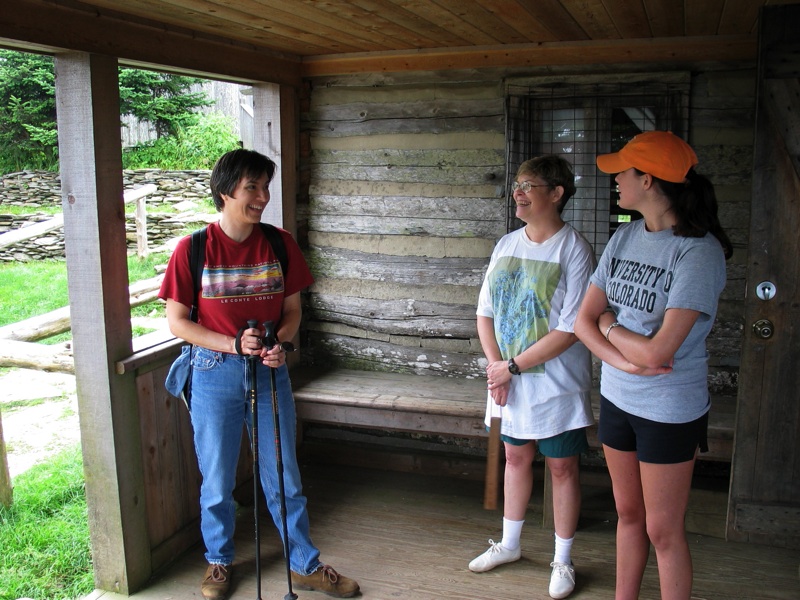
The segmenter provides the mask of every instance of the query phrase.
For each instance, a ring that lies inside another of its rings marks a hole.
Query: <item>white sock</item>
[[[501,543],[502,546],[509,550],[516,550],[520,544],[521,530],[525,520],[517,521],[508,520],[503,516],[503,537]]]
[[[574,539],[575,538],[564,539],[555,534],[555,549],[554,562],[562,563],[567,565],[571,565],[571,549]]]

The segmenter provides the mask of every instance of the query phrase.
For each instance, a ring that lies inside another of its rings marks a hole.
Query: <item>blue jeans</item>
[[[249,366],[247,358],[194,347],[192,360],[193,370],[191,408],[191,420],[194,431],[194,443],[202,479],[200,494],[201,530],[206,548],[205,557],[209,563],[228,565],[234,561],[235,502],[233,498],[243,423],[247,424],[248,432],[252,437],[252,419],[249,394]],[[283,462],[291,570],[307,576],[320,566],[319,551],[311,541],[308,515],[296,455],[296,412],[286,365],[274,370],[280,418],[281,450]],[[269,368],[263,365],[259,359],[257,363],[259,467],[261,484],[272,518],[282,538],[282,527]]]

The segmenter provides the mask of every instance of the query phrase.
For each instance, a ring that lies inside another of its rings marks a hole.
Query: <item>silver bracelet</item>
[[[621,326],[621,325],[618,321],[614,321],[616,322],[611,323],[606,330],[605,335],[606,340],[610,342],[609,337],[610,333],[613,328]]]

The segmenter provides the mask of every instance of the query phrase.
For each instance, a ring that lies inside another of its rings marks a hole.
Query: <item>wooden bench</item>
[[[486,399],[485,380],[337,369],[320,372],[301,368],[292,372],[292,380],[298,423],[298,441],[302,440],[303,423],[315,423],[387,431],[400,431],[447,436],[488,438],[484,422]],[[709,428],[709,452],[698,456],[702,460],[730,462],[732,454],[735,408],[735,398],[720,397],[713,400]],[[442,468],[439,462],[405,455],[389,459],[382,457],[381,467],[407,471],[423,471]],[[542,527],[554,527],[551,482],[545,464],[541,487]],[[448,472],[475,478],[483,478],[485,466],[473,460],[468,464],[464,461],[447,462]],[[588,473],[582,469],[582,484],[606,489],[610,487],[610,480],[606,471]],[[375,467],[374,459],[361,452],[350,451],[337,458],[349,464],[359,461],[358,466]],[[596,424],[586,429],[590,448],[599,450]],[[599,390],[593,390],[592,405],[596,423],[599,417]],[[326,458],[334,460],[341,445],[329,446],[325,449]]]
[[[484,380],[336,369],[320,373],[311,373],[312,369],[298,369],[292,373],[292,385],[297,411],[298,422],[313,422],[376,429],[472,437],[487,436],[483,422],[486,403],[486,384]]]
[[[488,437],[484,425],[486,398],[485,380],[337,369],[319,372],[304,368],[292,371],[292,382],[297,411],[298,423],[319,423],[382,430],[414,432],[449,436]],[[735,398],[715,397],[709,427],[709,452],[699,455],[701,460],[731,461],[735,413]],[[602,446],[597,439],[596,424],[587,430],[590,447],[597,450]],[[599,417],[599,393],[596,389],[592,395],[592,405],[596,421]]]

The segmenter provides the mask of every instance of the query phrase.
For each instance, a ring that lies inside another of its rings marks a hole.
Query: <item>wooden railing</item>
[[[135,218],[137,245],[137,255],[141,258],[145,257],[149,254],[148,244],[146,218],[146,197],[157,191],[157,186],[153,184],[147,184],[139,188],[132,190],[128,190],[124,192],[124,203],[136,202],[135,214]]]
[[[133,190],[124,191],[124,204],[136,202],[135,216],[137,243],[137,252],[140,257],[146,256],[148,252],[147,230],[146,223],[146,198],[157,191],[157,186],[153,184],[147,184]],[[0,234],[0,248],[7,247],[29,239],[39,237],[64,225],[64,217],[62,212],[47,220],[22,227]]]

